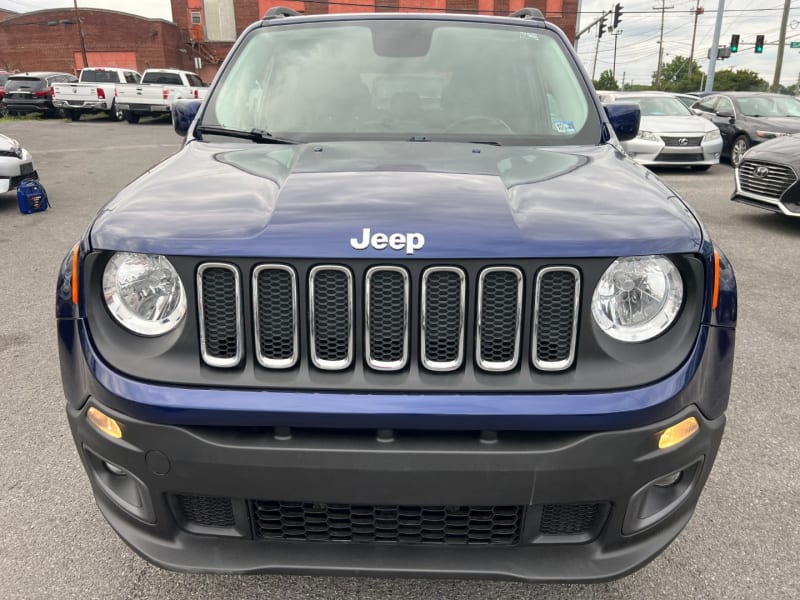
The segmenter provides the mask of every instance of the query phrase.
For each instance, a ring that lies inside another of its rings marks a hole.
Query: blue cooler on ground
[[[47,194],[43,186],[38,180],[32,179],[26,179],[19,183],[17,191],[17,196],[20,213],[27,214],[46,210],[49,206]]]

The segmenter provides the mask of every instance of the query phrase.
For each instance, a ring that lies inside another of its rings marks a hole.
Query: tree
[[[687,58],[682,56],[675,56],[670,63],[662,65],[660,82],[656,80],[657,71],[653,73],[653,87],[664,91],[683,92],[699,90],[702,74],[696,61]],[[690,63],[692,68],[691,77],[689,77],[689,67]]]
[[[620,89],[618,84],[616,80],[613,75],[612,71],[610,69],[602,72],[599,79],[594,84],[596,89],[598,90],[615,91]]]
[[[755,72],[747,69],[740,69],[738,70],[724,70],[715,72],[714,90],[719,91],[766,91],[769,84]]]

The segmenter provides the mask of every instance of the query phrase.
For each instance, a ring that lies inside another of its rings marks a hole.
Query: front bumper
[[[721,138],[708,142],[704,141],[698,146],[668,146],[663,143],[636,138],[622,143],[625,152],[636,161],[646,166],[707,166],[719,164],[723,143]]]
[[[531,581],[594,581],[620,577],[646,564],[668,545],[688,522],[715,458],[724,428],[725,416],[709,421],[692,405],[666,421],[628,430],[590,433],[499,433],[496,439],[476,434],[272,429],[266,428],[186,427],[153,424],[118,414],[91,398],[81,409],[67,408],[70,427],[93,486],[97,504],[113,528],[137,552],[156,565],[175,570],[244,573],[262,572],[510,578]],[[424,530],[426,510],[432,520],[421,534],[439,539],[432,543],[330,541],[331,531],[356,533],[365,526],[376,535],[392,535],[415,523],[386,521],[384,511],[421,510]],[[444,524],[435,516],[467,509],[495,512],[517,511],[516,533],[506,535],[506,523],[500,523],[501,543],[494,543],[496,523],[478,522],[478,534],[491,527],[490,543],[464,543],[463,522]],[[658,435],[667,427],[691,415],[701,424],[699,432],[676,447],[658,450]],[[89,406],[96,406],[122,423],[123,438],[118,440],[101,433],[85,419]],[[653,481],[680,470],[684,476],[673,487],[654,488]],[[261,509],[287,502],[276,531],[274,514],[262,515]],[[333,513],[323,524],[313,515],[326,510]]]
[[[32,158],[29,152],[23,149],[22,157],[18,158],[11,156],[0,156],[0,193],[4,193],[16,189],[20,181],[26,178],[37,178],[37,174],[35,170]]]

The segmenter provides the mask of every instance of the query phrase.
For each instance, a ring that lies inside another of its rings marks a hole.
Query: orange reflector
[[[78,288],[79,276],[78,269],[80,244],[77,244],[73,252],[71,280],[72,296],[72,300],[74,304],[78,305]]]
[[[122,439],[122,430],[120,424],[114,419],[106,415],[102,412],[94,407],[90,407],[87,412],[87,418],[91,424],[95,426],[99,430],[109,436],[116,439]]]
[[[660,436],[658,444],[659,449],[665,449],[676,445],[686,440],[699,431],[699,425],[697,419],[692,416],[666,429]]]
[[[714,254],[714,280],[712,302],[712,309],[717,309],[719,297],[720,269],[720,261],[718,252],[715,249]]]

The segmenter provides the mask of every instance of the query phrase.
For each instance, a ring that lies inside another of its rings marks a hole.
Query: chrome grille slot
[[[252,274],[256,358],[260,365],[269,368],[290,368],[296,364],[299,354],[297,282],[295,272],[292,268],[284,265],[259,265]]]
[[[402,267],[372,267],[366,274],[365,293],[365,342],[366,362],[370,367],[377,370],[398,370],[404,368],[408,362],[409,312],[409,275]]]
[[[785,191],[797,181],[797,176],[790,167],[776,164],[750,160],[742,163],[738,169],[738,178],[742,191],[775,199],[780,199]],[[763,169],[766,169],[766,174],[758,175],[759,170],[763,173]]]
[[[482,271],[479,277],[477,319],[476,360],[480,368],[490,371],[507,371],[516,367],[519,355],[523,294],[523,277],[520,270],[512,267],[491,267]]]
[[[320,369],[337,370],[348,368],[353,361],[353,279],[350,270],[344,267],[331,265],[313,267],[309,274],[309,313],[311,356],[313,364]]]
[[[697,147],[702,145],[703,136],[662,136],[661,137],[666,147]],[[682,143],[680,142],[686,140]]]
[[[461,269],[453,267],[432,267],[425,270],[422,277],[421,296],[421,333],[422,363],[425,368],[435,371],[451,371],[460,368],[463,362],[464,350],[464,328],[466,301],[466,275]]]
[[[243,355],[240,279],[238,270],[235,266],[223,263],[204,263],[198,269],[197,277],[199,330],[201,355],[204,362],[210,366],[226,368],[238,365]]]
[[[533,321],[532,352],[534,368],[546,371],[558,371],[568,369],[574,361],[575,353],[580,292],[580,275],[576,268],[569,267],[548,267],[539,271],[536,278]]]

